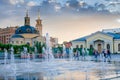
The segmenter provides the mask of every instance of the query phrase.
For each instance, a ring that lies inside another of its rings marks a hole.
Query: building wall
[[[105,41],[104,42],[102,49],[107,49],[106,45],[107,47],[107,44],[110,44],[110,50],[113,54],[113,38],[110,36],[105,35],[100,33],[98,33],[94,35],[89,37],[88,39],[87,37],[87,48],[90,48],[90,45],[93,45],[95,49],[97,49],[97,45],[94,44],[94,41],[99,40]]]
[[[39,36],[38,34],[20,34],[25,38],[33,38]]]
[[[14,45],[20,45],[25,44],[24,38],[11,38],[11,42],[10,43]]]
[[[10,27],[4,28],[0,28],[0,42],[4,44],[10,43],[10,37],[14,34],[16,29],[17,29],[17,25],[16,27]]]
[[[102,49],[107,49],[107,45],[109,44],[110,45],[110,49],[111,53],[117,53],[115,52],[120,53],[120,51],[118,51],[118,44],[120,44],[120,39],[116,40],[113,40],[113,37],[99,33],[95,33],[97,34],[94,34],[90,36],[85,40],[87,41],[72,41],[72,45],[75,49],[78,44],[79,48],[81,44],[82,46],[83,44],[83,48],[90,48],[90,44],[91,46],[92,44],[94,49],[98,49],[98,44],[93,41],[95,41],[100,40],[104,42],[102,46]]]
[[[77,45],[80,49],[81,45],[83,45],[83,48],[86,48],[86,42],[84,41],[73,41],[72,44],[73,48],[76,48]]]
[[[118,46],[120,43],[120,39],[115,39],[114,42],[114,53],[117,53],[115,52],[120,53],[119,49],[118,51]]]

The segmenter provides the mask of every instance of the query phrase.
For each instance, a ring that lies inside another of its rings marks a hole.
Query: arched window
[[[76,48],[79,48],[79,45],[76,45]]]
[[[90,45],[90,49],[93,49],[93,45]]]
[[[110,44],[107,44],[106,48],[107,46],[107,49],[111,50],[110,49]]]
[[[19,41],[16,41],[17,44],[19,44]]]
[[[30,43],[28,42],[25,44],[30,45]]]
[[[29,28],[27,28],[27,32],[31,32],[31,29]]]
[[[118,51],[120,51],[120,42],[118,45]]]
[[[80,45],[80,48],[83,48],[83,45]]]

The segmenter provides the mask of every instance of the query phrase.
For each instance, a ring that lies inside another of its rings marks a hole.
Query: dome
[[[19,35],[15,34],[10,37],[12,38],[25,38],[21,35]]]
[[[34,34],[38,34],[38,32],[34,27],[27,25],[23,25],[25,26],[22,26],[18,28],[17,29],[15,32],[15,34],[22,34],[27,33]]]

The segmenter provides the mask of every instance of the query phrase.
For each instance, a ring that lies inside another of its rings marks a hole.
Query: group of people
[[[61,58],[69,58],[77,60],[85,60],[86,58],[86,56],[88,56],[90,52],[87,48],[83,48],[79,49],[81,48],[76,48],[76,49],[74,52],[72,46],[71,48],[63,48],[63,52],[58,56]],[[94,48],[93,53],[94,60],[99,61],[97,60],[108,61],[106,60],[110,61],[111,59],[111,53],[109,49],[103,49],[101,52],[95,49]]]
[[[105,50],[104,48],[102,52],[98,52],[97,50],[94,50],[93,54],[94,54],[96,60],[98,60],[100,57],[101,60],[108,61],[106,60],[110,61],[111,59],[111,53],[109,49]]]
[[[109,49],[104,49],[100,52],[96,50],[93,50],[94,60],[99,61],[97,60],[106,61],[110,61],[111,59],[111,53]],[[85,60],[86,56],[89,55],[89,50],[88,52],[87,48],[82,48],[80,53],[79,49],[78,51],[77,49],[76,52],[75,52],[73,57],[75,57],[73,58],[79,60],[80,59]]]
[[[79,60],[81,58],[83,60],[85,60],[85,58],[88,54],[89,56],[89,50],[88,52],[87,48],[82,48],[80,52],[77,48],[76,50],[73,57],[75,57],[73,58]]]

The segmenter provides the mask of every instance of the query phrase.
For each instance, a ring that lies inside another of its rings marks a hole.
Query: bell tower
[[[25,21],[24,20],[24,25],[26,25],[30,26],[30,17],[28,15],[28,9],[26,12],[26,16],[24,17]]]
[[[38,10],[38,19],[36,21],[36,28],[38,31],[41,37],[42,35],[42,20],[40,18],[40,10]]]

